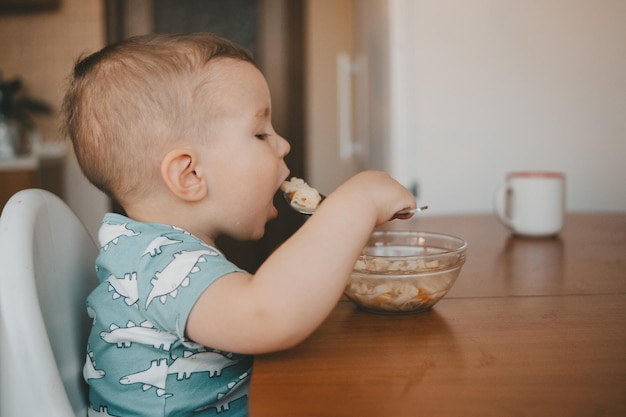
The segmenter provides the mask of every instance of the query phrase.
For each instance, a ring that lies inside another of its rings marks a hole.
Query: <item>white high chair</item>
[[[64,202],[49,192],[37,188],[17,192],[6,204],[0,217],[0,417],[35,416],[58,417],[87,416],[88,401],[81,371],[86,357],[86,342],[91,322],[86,311],[86,296],[97,284],[94,263],[97,253],[96,245],[79,220]]]

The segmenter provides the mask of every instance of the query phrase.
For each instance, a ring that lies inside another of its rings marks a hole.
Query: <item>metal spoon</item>
[[[392,218],[392,219],[407,219],[413,216],[417,212],[422,211],[428,209],[428,206],[422,206],[411,209],[406,209],[396,212]],[[283,193],[283,197],[290,207],[295,211],[300,213],[304,215],[311,215],[315,212],[316,208],[308,209],[292,204],[291,199],[288,193]],[[325,200],[326,196],[321,194],[320,195],[321,199],[319,205]]]
[[[416,212],[422,211],[428,209],[428,205],[417,207],[413,209],[407,209],[401,210],[395,213],[392,219],[408,219],[412,217]]]

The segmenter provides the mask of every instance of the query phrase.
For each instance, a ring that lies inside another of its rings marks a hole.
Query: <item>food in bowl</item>
[[[321,195],[317,190],[306,183],[302,178],[293,177],[288,181],[284,181],[280,188],[288,197],[289,203],[297,209],[312,212],[317,209],[318,206],[321,201]]]
[[[428,232],[406,231],[376,231],[372,235],[362,253],[357,260],[344,294],[359,307],[369,311],[387,313],[415,313],[429,309],[445,296],[456,280],[465,261],[467,244],[463,239],[450,235]]]

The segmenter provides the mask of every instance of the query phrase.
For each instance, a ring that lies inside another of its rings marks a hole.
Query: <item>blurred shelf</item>
[[[52,192],[62,198],[64,197],[64,179],[65,161],[67,154],[67,148],[65,144],[47,144],[37,148],[35,152],[31,155],[18,157],[6,160],[0,160],[0,208],[4,207],[6,203],[12,195],[21,190],[29,188],[42,188]]]

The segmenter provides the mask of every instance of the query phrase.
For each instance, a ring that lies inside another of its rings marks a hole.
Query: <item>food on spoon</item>
[[[313,212],[318,207],[321,200],[321,196],[318,191],[310,186],[302,179],[293,176],[289,181],[284,181],[280,188],[288,197],[290,204],[295,208],[309,212]]]

